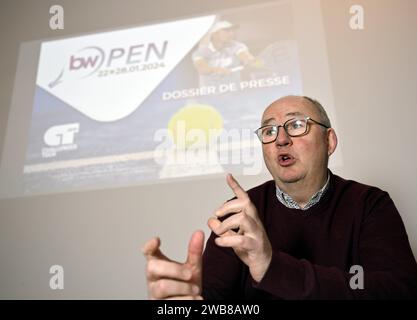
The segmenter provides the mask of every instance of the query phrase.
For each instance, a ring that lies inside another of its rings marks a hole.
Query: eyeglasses
[[[255,133],[258,137],[262,144],[267,144],[276,141],[278,134],[279,128],[283,127],[288,136],[293,137],[298,137],[303,135],[308,132],[309,125],[309,121],[313,122],[326,128],[330,127],[308,117],[297,117],[288,120],[282,125],[265,125],[256,130]]]

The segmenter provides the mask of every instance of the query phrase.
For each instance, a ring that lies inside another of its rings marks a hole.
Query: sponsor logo
[[[42,149],[42,157],[45,158],[56,157],[57,153],[63,151],[76,150],[77,146],[74,142],[75,134],[79,132],[80,123],[71,123],[69,124],[59,125],[51,127],[45,132],[44,137],[44,142],[48,147]]]
[[[155,69],[155,66],[164,68],[165,64],[161,63],[155,64],[155,62],[163,62],[168,48],[168,40],[165,40],[161,43],[135,44],[126,48],[120,47],[111,48],[106,50],[98,46],[91,46],[83,48],[72,54],[70,54],[68,59],[58,76],[49,83],[48,87],[53,88],[62,83],[66,79],[76,80],[86,78],[95,75],[102,77],[111,75],[115,76],[129,72],[137,72]],[[68,78],[63,76],[68,74]],[[130,67],[135,65],[135,68]]]
[[[67,39],[51,41],[42,43],[36,84],[40,87],[91,119],[101,122],[110,122],[119,120],[133,113],[188,54],[209,30],[215,21],[215,15],[201,17],[154,25],[89,35]]]

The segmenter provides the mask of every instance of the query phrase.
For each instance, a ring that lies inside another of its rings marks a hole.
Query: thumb
[[[198,230],[193,233],[189,242],[187,259],[186,263],[193,267],[201,268],[202,264],[202,256],[204,245],[204,232],[200,230]]]

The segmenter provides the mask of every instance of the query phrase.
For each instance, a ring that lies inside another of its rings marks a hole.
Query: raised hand
[[[201,295],[202,281],[202,255],[204,244],[204,234],[201,230],[193,233],[189,243],[187,259],[185,263],[180,263],[169,259],[161,252],[160,247],[161,243],[159,238],[154,238],[148,241],[143,247],[142,251],[147,260],[146,272],[149,299],[165,299],[174,300],[202,299]]]
[[[218,246],[225,247],[231,247],[242,261],[248,266],[252,277],[255,281],[260,282],[269,266],[272,256],[272,250],[271,245],[264,228],[259,218],[256,208],[251,201],[248,195],[231,174],[228,174],[226,179],[229,186],[235,194],[237,198],[223,204],[219,209],[215,211],[216,218],[209,218],[208,225],[213,232],[219,236],[215,241]],[[218,218],[232,213],[234,213],[221,222]]]

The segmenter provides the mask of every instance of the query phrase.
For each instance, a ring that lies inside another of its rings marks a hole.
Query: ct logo
[[[59,125],[51,127],[45,132],[44,137],[44,141],[47,145],[52,147],[54,146],[58,146],[62,145],[71,144],[74,142],[74,135],[79,132],[79,128],[80,124],[78,123],[70,123],[72,124]]]

